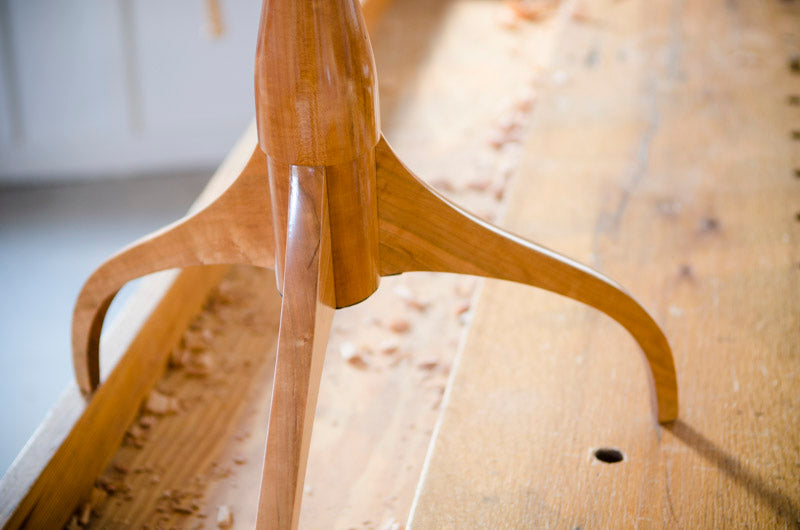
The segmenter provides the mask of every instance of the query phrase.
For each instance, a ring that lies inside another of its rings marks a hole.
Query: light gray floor
[[[154,179],[139,179],[38,187],[0,189],[0,404],[0,475],[5,472],[17,454],[72,378],[70,354],[70,326],[72,305],[83,282],[96,266],[117,249],[139,237],[183,215],[210,176],[210,170]]]

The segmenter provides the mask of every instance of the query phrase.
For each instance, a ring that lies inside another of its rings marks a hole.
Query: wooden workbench
[[[523,286],[430,274],[392,276],[369,301],[337,313],[321,386],[300,524],[301,528],[400,528],[408,518],[413,528],[650,527],[697,528],[787,526],[800,525],[800,325],[799,277],[800,144],[791,134],[800,127],[800,107],[789,105],[789,95],[800,94],[800,75],[790,72],[789,57],[800,50],[800,8],[789,2],[599,0],[555,2],[546,12],[516,12],[500,2],[407,0],[391,4],[372,31],[381,84],[383,130],[411,168],[478,215],[590,264],[624,283],[664,327],[675,351],[682,405],[680,421],[663,429],[656,424],[648,395],[645,365],[633,340],[609,318],[575,303]],[[64,460],[77,468],[98,455],[99,486],[116,492],[93,508],[91,527],[214,527],[219,505],[230,507],[236,528],[250,528],[254,520],[280,302],[271,271],[238,268],[187,272],[150,281],[105,340],[106,368],[121,356],[112,384],[132,380],[143,365],[149,375],[116,404],[126,408],[117,430],[98,430],[73,388],[0,487],[25,499],[18,505],[0,501],[0,515],[34,513],[41,521],[54,520],[37,500],[61,491],[81,516],[80,498],[62,484]],[[153,384],[172,399],[165,416],[141,415],[138,403]],[[592,455],[599,446],[622,451],[624,461],[605,465]],[[206,193],[213,194],[236,167],[236,151]],[[191,353],[159,375],[170,350]],[[203,295],[224,278],[196,317]]]
[[[601,528],[624,527],[733,528],[797,527],[800,523],[800,184],[800,143],[791,131],[800,128],[800,109],[788,97],[800,93],[800,75],[790,69],[790,57],[800,51],[800,6],[790,2],[750,2],[694,0],[654,2],[629,0],[585,2],[578,8],[589,24],[569,24],[555,42],[552,62],[562,72],[542,89],[504,225],[523,235],[564,250],[622,281],[657,316],[674,348],[682,406],[679,421],[662,428],[654,422],[638,347],[610,320],[577,304],[513,285],[487,281],[445,402],[445,408],[421,479],[410,526],[416,528]],[[597,447],[618,448],[624,455],[623,462],[606,465],[592,456]]]

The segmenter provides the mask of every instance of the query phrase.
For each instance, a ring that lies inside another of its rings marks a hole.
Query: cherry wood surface
[[[72,337],[74,365],[79,386],[85,393],[98,386],[100,374],[99,357],[100,336],[105,313],[117,292],[129,280],[159,271],[180,267],[207,265],[249,264],[270,267],[274,261],[274,246],[270,226],[262,220],[271,214],[271,203],[264,189],[263,180],[266,169],[265,155],[256,147],[236,180],[210,204],[174,223],[133,243],[108,260],[91,275],[82,289],[74,309]]]
[[[257,528],[296,528],[298,524],[305,473],[322,368],[335,307],[332,254],[331,250],[325,170],[295,167],[291,174],[285,274],[276,360],[258,512]]]
[[[491,225],[452,204],[412,174],[399,160],[384,139],[378,147],[381,264],[383,275],[415,271],[453,272],[524,283],[563,295],[599,309],[619,322],[639,342],[653,375],[649,378],[656,400],[654,412],[660,422],[672,422],[678,415],[677,381],[670,347],[660,328],[643,308],[615,282],[588,267]]]

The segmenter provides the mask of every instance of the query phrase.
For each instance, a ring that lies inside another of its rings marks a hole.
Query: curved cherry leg
[[[99,385],[99,340],[105,313],[118,290],[130,280],[161,270],[199,265],[226,264],[251,264],[272,268],[274,260],[271,208],[265,157],[260,148],[256,145],[249,160],[235,181],[207,206],[128,246],[102,264],[89,278],[80,292],[74,309],[72,329],[73,364],[78,384],[84,394],[92,391]]]
[[[640,305],[614,281],[587,267],[547,249],[508,233],[481,220],[452,204],[412,174],[399,160],[383,137],[376,150],[381,274],[388,275],[412,271],[428,271],[451,272],[509,280],[545,289],[587,304],[609,315],[631,333],[643,351],[649,364],[656,396],[658,420],[663,423],[676,420],[678,412],[677,380],[670,346],[660,328]]]
[[[335,299],[330,229],[324,168],[292,166],[289,197],[287,242],[283,283],[283,296],[276,362],[258,510],[257,528],[273,530],[296,529],[298,523],[305,472],[322,367],[335,305]]]

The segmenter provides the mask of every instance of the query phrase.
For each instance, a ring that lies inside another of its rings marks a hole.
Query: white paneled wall
[[[253,115],[253,67],[261,0],[218,0],[224,31],[220,37],[211,36],[208,0],[0,0],[0,182],[101,178],[216,165]]]

